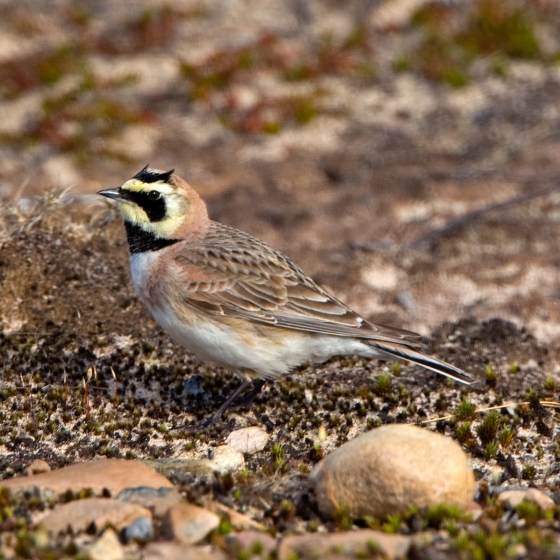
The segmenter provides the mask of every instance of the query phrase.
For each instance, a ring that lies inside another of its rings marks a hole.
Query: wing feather
[[[355,312],[316,284],[285,256],[244,232],[213,222],[203,244],[185,246],[176,259],[183,283],[181,297],[188,305],[212,314],[239,318],[252,322],[317,333],[382,341],[401,341],[409,347],[418,346],[417,335],[408,331],[376,325],[366,321]]]

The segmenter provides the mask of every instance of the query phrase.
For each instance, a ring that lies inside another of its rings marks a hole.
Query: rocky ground
[[[67,493],[0,493],[0,542],[5,557],[110,557],[92,547],[108,546],[119,557],[182,558],[170,508],[187,517],[180,499],[209,511],[209,529],[189,553],[209,556],[304,558],[318,550],[281,543],[328,531],[335,540],[320,553],[363,557],[380,553],[366,542],[376,540],[384,554],[383,535],[399,533],[408,558],[558,557],[559,482],[558,415],[550,402],[560,401],[560,288],[557,243],[560,233],[560,11],[555,1],[426,2],[421,0],[248,2],[89,2],[0,2],[0,169],[1,221],[0,478],[20,477],[36,459],[55,469],[104,457],[143,462],[163,475],[144,484],[176,497],[158,509],[146,496],[137,499],[152,533],[140,522],[141,537],[126,537],[130,510],[117,520],[100,517],[78,518],[76,510],[62,510],[77,526],[56,539],[38,525],[53,509],[104,494],[90,472]],[[253,404],[229,412],[222,423],[203,433],[191,430],[237,386],[239,378],[187,356],[154,323],[132,293],[123,228],[113,210],[91,193],[123,182],[148,162],[161,169],[175,168],[207,200],[212,218],[253,233],[289,255],[316,280],[370,319],[421,332],[426,350],[471,372],[477,382],[465,389],[413,367],[346,358],[304,368],[266,387]],[[478,485],[467,516],[455,509],[412,511],[396,516],[355,519],[343,507],[334,521],[321,513],[307,475],[325,456],[372,427],[410,423],[455,439],[467,453]],[[245,426],[258,428],[259,445],[243,449],[230,437]],[[249,530],[265,530],[260,548],[250,540],[233,545],[231,539]],[[104,500],[115,500],[129,485],[106,491]],[[235,525],[232,512],[246,516]]]

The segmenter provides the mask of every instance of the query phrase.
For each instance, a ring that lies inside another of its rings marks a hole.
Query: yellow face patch
[[[137,179],[131,179],[122,185],[121,191],[130,193],[133,195],[131,200],[118,202],[120,212],[124,220],[139,226],[146,231],[162,238],[172,238],[174,233],[184,221],[189,211],[189,202],[171,185],[161,181],[146,183]],[[140,200],[149,204],[148,194],[156,190],[161,196],[158,202],[154,201],[154,205],[158,204],[165,211],[155,220],[150,214],[151,207],[144,205],[144,207],[136,201]]]

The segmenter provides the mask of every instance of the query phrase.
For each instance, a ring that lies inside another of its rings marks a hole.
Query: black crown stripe
[[[137,179],[145,183],[152,183],[160,181],[167,183],[170,179],[171,176],[174,172],[174,168],[166,172],[161,172],[156,170],[150,169],[148,164],[139,172],[132,179]]]

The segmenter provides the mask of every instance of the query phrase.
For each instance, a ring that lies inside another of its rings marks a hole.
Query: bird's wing
[[[408,331],[372,324],[316,284],[285,256],[247,234],[214,222],[203,243],[186,245],[176,257],[176,263],[180,266],[182,300],[189,305],[210,314],[239,318],[252,322],[316,333],[348,337],[356,337],[378,341],[401,342],[411,347],[418,346],[417,335]]]

